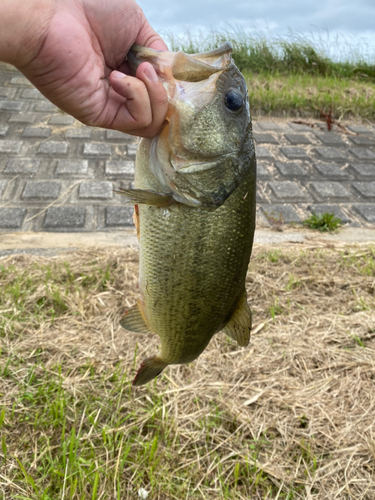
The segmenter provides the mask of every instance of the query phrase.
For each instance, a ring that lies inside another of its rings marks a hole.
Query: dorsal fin
[[[247,302],[247,298],[246,291],[244,291],[239,300],[237,304],[236,308],[228,322],[222,330],[226,334],[231,338],[237,342],[239,346],[247,346],[250,340],[250,333],[251,329],[252,321],[251,311]]]
[[[123,328],[133,332],[140,333],[154,333],[149,326],[147,321],[143,314],[140,305],[139,300],[135,305],[128,309],[122,317],[120,321],[120,324]]]

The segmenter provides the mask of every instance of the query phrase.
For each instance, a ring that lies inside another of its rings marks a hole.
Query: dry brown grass
[[[121,313],[137,299],[137,252],[129,249],[70,254],[47,259],[28,256],[11,256],[0,260],[0,348],[0,403],[5,410],[0,432],[5,444],[0,451],[0,494],[4,499],[27,498],[35,499],[136,498],[140,486],[149,491],[149,499],[247,499],[280,498],[373,500],[375,496],[375,252],[374,247],[320,246],[299,245],[281,248],[258,246],[254,250],[247,281],[248,295],[255,319],[250,347],[243,349],[222,334],[216,336],[201,357],[190,365],[168,367],[156,382],[135,390],[129,384],[142,358],[157,353],[158,338],[126,332],[118,326]],[[29,291],[22,296],[14,292],[17,277]]]

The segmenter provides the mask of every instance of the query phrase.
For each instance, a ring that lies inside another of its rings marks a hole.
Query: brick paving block
[[[375,158],[375,153],[369,149],[367,148],[353,148],[349,150],[355,157],[361,160],[374,160]]]
[[[371,139],[371,138],[364,136],[349,136],[350,141],[352,141],[355,145],[360,146],[375,146],[375,137]]]
[[[22,76],[16,76],[11,78],[10,82],[12,85],[23,86],[33,87],[33,86],[29,80],[26,77]]]
[[[2,197],[3,193],[4,193],[8,182],[4,180],[2,181],[0,181],[0,200]]]
[[[275,165],[282,176],[287,177],[305,177],[309,175],[308,171],[304,168],[301,164],[293,162],[276,162]]]
[[[105,167],[105,174],[108,175],[120,176],[124,176],[128,178],[134,178],[134,171],[135,165],[133,161],[107,161]]]
[[[373,204],[369,205],[365,204],[359,204],[357,205],[353,205],[353,207],[357,213],[358,213],[363,217],[365,221],[371,223],[375,223],[375,205]]]
[[[348,173],[337,165],[332,163],[315,163],[314,166],[317,171],[322,175],[329,178],[334,179],[340,180],[349,178],[349,177]]]
[[[24,99],[45,99],[45,97],[35,88],[27,88],[22,91],[21,96]]]
[[[256,227],[259,228],[269,228],[271,227],[270,224],[267,219],[264,215],[259,206],[256,209]]]
[[[47,127],[26,127],[23,133],[22,132],[22,137],[35,138],[45,138],[49,137],[51,133],[51,129]]]
[[[55,115],[50,118],[48,123],[52,125],[70,125],[74,123],[76,121],[75,120],[72,116],[66,115],[58,114],[56,115]]]
[[[317,133],[316,136],[325,146],[347,146],[347,142],[346,142],[338,135],[332,132],[326,132],[324,133]]]
[[[88,160],[76,160],[58,160],[56,169],[55,174],[58,175],[64,175],[68,174],[79,175],[86,175],[88,171]]]
[[[261,130],[279,132],[283,132],[284,128],[279,125],[279,124],[272,122],[258,122],[258,125]]]
[[[0,98],[4,98],[9,99],[14,97],[14,92],[15,94],[16,89],[12,89],[14,88],[0,86]]]
[[[355,175],[359,177],[360,178],[370,178],[374,177],[375,179],[375,163],[371,164],[363,164],[359,163],[357,164],[351,163],[349,166],[350,169],[354,171]]]
[[[254,135],[254,139],[257,144],[269,143],[270,144],[279,144],[279,142],[272,134],[268,133],[255,133]]]
[[[281,224],[286,223],[300,223],[301,219],[297,213],[294,208],[289,205],[277,205],[271,204],[273,205],[262,206],[261,209],[264,214],[267,218],[271,224],[271,225],[281,223]]]
[[[252,124],[252,129],[253,133],[259,132],[257,133],[263,132],[263,129],[260,128],[259,123],[260,122],[253,121]]]
[[[256,194],[256,204],[267,203],[268,203],[266,199],[261,195],[257,189]]]
[[[116,130],[106,130],[106,139],[109,140],[115,140],[128,141],[130,137],[129,135]],[[133,138],[132,138],[133,140],[135,139]]]
[[[127,206],[108,206],[105,210],[105,225],[108,227],[134,226],[133,219],[133,211],[134,211],[133,207]]]
[[[328,160],[345,160],[347,157],[347,153],[345,150],[341,150],[333,147],[318,147],[314,149],[323,159]]]
[[[49,101],[41,101],[43,102],[39,102],[34,105],[34,111],[39,112],[56,112],[60,109]]]
[[[37,152],[39,154],[46,154],[51,155],[66,154],[68,150],[68,143],[66,142],[48,141],[46,142],[42,142],[39,146]]]
[[[0,229],[12,229],[21,228],[27,211],[25,208],[0,208]]]
[[[290,143],[294,145],[303,144],[311,144],[311,142],[309,138],[305,135],[301,134],[285,134],[285,136]]]
[[[312,182],[311,185],[312,188],[320,200],[325,201],[323,200],[337,199],[339,200],[344,199],[350,199],[350,194],[348,190],[338,182]]]
[[[257,178],[261,178],[260,179],[269,177],[270,175],[270,173],[264,163],[258,161],[257,164]]]
[[[371,198],[375,199],[375,181],[373,182],[353,182],[352,185],[357,192],[359,193],[360,197],[367,198]]]
[[[91,131],[88,127],[86,128],[77,128],[69,129],[65,131],[65,138],[68,139],[90,139],[91,137]]]
[[[138,145],[136,144],[128,144],[127,147],[127,153],[130,158],[135,158],[138,147]]]
[[[297,147],[293,146],[289,147],[285,147],[281,147],[280,150],[288,159],[308,159],[311,157],[310,156],[305,149],[301,147]]]
[[[22,194],[22,198],[33,198],[42,200],[49,199],[55,199],[59,196],[61,188],[61,183],[57,181],[28,181],[25,186],[24,190]]]
[[[21,141],[1,140],[0,143],[0,153],[16,153],[16,154],[20,152],[22,146],[22,142]]]
[[[27,104],[22,102],[14,101],[6,101],[0,100],[0,111],[10,111],[15,112],[13,111],[18,111],[20,112],[25,110],[27,106]]]
[[[360,134],[369,134],[374,133],[374,130],[362,125],[349,125],[347,128],[352,132]]]
[[[88,156],[98,157],[109,156],[111,155],[111,145],[107,144],[97,143],[85,143],[83,149],[83,155]]]
[[[256,152],[256,157],[259,159],[266,159],[273,160],[274,158],[272,154],[269,150],[268,148],[261,146],[257,146],[255,150]]]
[[[302,124],[293,123],[289,122],[288,125],[290,127],[295,131],[307,132],[311,132],[313,129],[312,127]]]
[[[91,181],[93,182],[84,182],[80,184],[79,191],[79,198],[82,199],[113,199],[113,184],[107,181],[97,182]]]
[[[0,126],[0,138],[1,138],[5,137],[9,129],[9,127],[5,126]]]
[[[66,206],[61,207],[51,207],[47,209],[43,224],[43,228],[84,228],[85,222],[86,208],[82,206],[74,207]]]
[[[36,116],[35,114],[23,113],[21,114],[12,114],[9,120],[9,123],[34,123]]]
[[[24,159],[10,159],[8,162],[6,167],[4,171],[5,174],[36,174],[38,170],[40,162],[39,160],[23,158]]]
[[[342,210],[338,205],[324,205],[318,204],[320,205],[312,205],[307,208],[313,213],[319,216],[320,216],[326,213],[333,213],[335,217],[339,218],[344,224],[352,222],[351,221],[351,220]]]
[[[270,182],[269,185],[271,189],[277,200],[284,202],[296,202],[300,201],[302,202],[311,200],[310,199],[309,195],[301,188],[297,182],[289,181],[285,181],[281,182]]]

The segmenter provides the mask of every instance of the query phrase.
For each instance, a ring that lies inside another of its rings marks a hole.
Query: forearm
[[[1,0],[0,7],[0,60],[12,64],[17,67],[21,68],[29,63],[38,53],[41,48],[47,32],[50,20],[55,11],[55,0]]]

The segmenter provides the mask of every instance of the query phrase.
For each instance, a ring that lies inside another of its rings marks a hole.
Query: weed
[[[286,290],[289,291],[290,291],[301,286],[301,282],[299,279],[299,278],[292,274],[290,274],[289,277],[288,283],[286,286]]]
[[[269,261],[273,263],[278,263],[281,255],[281,251],[277,249],[276,250],[272,250],[268,251],[266,255],[267,255]]]
[[[283,313],[283,309],[282,308],[279,304],[277,298],[275,298],[273,304],[269,306],[269,308],[270,314],[273,320],[274,322],[275,320],[275,316]]]
[[[282,231],[282,227],[284,223],[284,218],[282,214],[280,213],[276,213],[273,211],[269,212],[265,211],[265,214],[267,218],[271,225],[272,229],[276,230],[277,231]]]
[[[317,229],[322,232],[332,232],[338,229],[342,224],[340,219],[336,217],[333,213],[325,213],[321,215],[318,215],[314,213],[312,215],[303,221],[303,224],[311,229]]]
[[[136,251],[124,250],[59,257],[45,261],[34,256],[4,258],[0,270],[0,499],[50,500],[55,499],[83,500],[104,499],[129,500],[140,497],[138,491],[147,491],[148,498],[230,500],[250,498],[289,499],[305,498],[307,489],[313,497],[340,498],[344,476],[364,500],[375,499],[375,484],[371,468],[363,466],[374,458],[363,439],[370,439],[374,423],[372,408],[374,375],[371,355],[375,343],[374,318],[374,245],[341,249],[311,249],[309,244],[304,251],[294,248],[256,247],[246,285],[256,325],[261,325],[248,348],[225,349],[227,337],[216,334],[204,354],[193,364],[170,367],[165,375],[143,387],[132,389],[130,381],[141,359],[157,351],[157,338],[140,343],[140,336],[124,333],[118,325],[123,309],[138,296]],[[358,308],[360,298],[368,308]]]
[[[261,33],[251,33],[237,28],[238,30],[212,31],[204,37],[200,36],[195,38],[188,33],[178,38],[171,34],[166,38],[172,50],[182,50],[187,53],[193,53],[211,50],[220,46],[223,42],[228,41],[232,44],[234,60],[241,71],[249,70],[255,73],[272,73],[276,74],[285,73],[299,73],[338,78],[353,78],[369,80],[375,82],[375,66],[372,60],[358,54],[354,55],[350,46],[341,43],[341,50],[347,49],[346,53],[342,52],[341,60],[335,62],[330,56],[326,46],[320,46],[312,40],[294,33],[284,38],[270,38]]]

